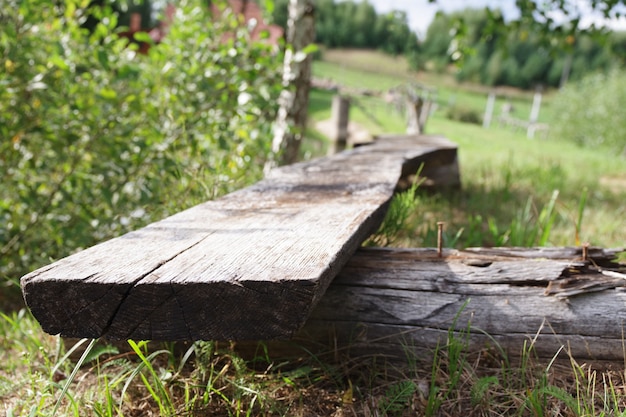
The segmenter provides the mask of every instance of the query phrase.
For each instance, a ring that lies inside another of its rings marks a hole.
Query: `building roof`
[[[228,0],[229,6],[233,13],[242,15],[245,23],[251,26],[251,38],[254,40],[259,40],[263,39],[270,44],[277,44],[279,40],[283,37],[284,31],[280,26],[266,23],[263,17],[263,12],[257,2],[252,0]],[[213,12],[217,14],[221,12],[215,3],[211,3],[211,7]],[[262,37],[263,32],[267,32],[268,37]]]
[[[257,3],[252,0],[229,0],[228,4],[233,13],[238,14],[243,16],[243,22],[251,28],[250,33],[252,40],[266,42],[272,45],[277,45],[279,41],[284,35],[283,29],[279,26],[266,23],[263,17],[263,12]],[[147,32],[155,43],[159,43],[167,35],[168,29],[175,17],[176,7],[169,2],[164,9],[164,18],[156,27],[150,28],[142,27],[141,16],[139,13],[133,13],[131,17],[129,30],[120,34],[120,35],[134,40],[134,34],[141,31]],[[211,11],[215,16],[219,16],[224,11],[219,9],[215,3],[211,3]],[[139,52],[146,53],[150,46],[144,42],[139,42]]]

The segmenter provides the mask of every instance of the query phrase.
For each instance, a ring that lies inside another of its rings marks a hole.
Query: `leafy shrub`
[[[561,138],[572,141],[582,146],[593,147],[603,146],[626,156],[626,122],[621,112],[626,106],[626,74],[622,71],[614,71],[608,74],[597,74],[589,76],[578,82],[569,84],[558,93],[553,103],[555,118],[551,130]]]
[[[446,113],[446,117],[451,120],[458,121],[463,123],[482,124],[482,118],[481,114],[477,111],[472,109],[460,106],[450,106]]]
[[[171,212],[215,196],[259,177],[269,153],[276,98],[280,89],[280,59],[269,45],[251,44],[235,15],[212,21],[202,0],[179,1],[176,16],[164,41],[142,56],[124,39],[117,36],[117,16],[109,9],[90,9],[99,22],[91,32],[80,27],[88,15],[77,0],[63,2],[0,0],[0,121],[0,171],[3,177],[0,191],[0,276],[16,278],[29,270],[74,251],[162,217]]]

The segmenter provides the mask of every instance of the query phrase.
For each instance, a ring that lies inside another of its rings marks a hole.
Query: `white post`
[[[537,122],[541,105],[542,95],[540,91],[537,91],[534,96],[530,117],[527,133],[527,137],[531,140],[534,136],[535,130],[535,126]]]
[[[483,128],[489,128],[492,120],[493,112],[494,109],[496,96],[494,92],[490,92],[487,101],[484,118],[483,119]]]

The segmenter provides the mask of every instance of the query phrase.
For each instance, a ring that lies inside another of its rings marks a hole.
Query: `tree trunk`
[[[289,14],[287,34],[287,50],[285,51],[283,81],[284,89],[279,99],[280,103],[272,146],[272,151],[277,157],[277,162],[281,165],[296,163],[302,138],[305,133],[310,85],[312,57],[305,52],[305,48],[313,43],[315,34],[314,0],[289,0]]]

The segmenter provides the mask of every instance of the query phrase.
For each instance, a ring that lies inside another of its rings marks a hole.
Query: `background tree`
[[[378,16],[372,5],[366,0],[365,0],[357,4],[355,14],[353,18],[355,23],[355,27],[360,29],[354,34],[355,38],[355,46],[361,48],[375,48],[377,43],[377,33],[371,30],[367,31],[368,30],[363,31],[362,28],[373,28],[375,27]]]
[[[512,23],[507,25],[502,21],[500,13],[484,9],[469,9],[458,12],[437,15],[429,27],[422,48],[422,58],[433,69],[441,70],[461,57],[463,61],[458,67],[456,74],[458,80],[474,82],[492,86],[507,85],[527,89],[543,86],[559,87],[565,79],[570,78],[574,80],[581,79],[585,74],[597,71],[607,71],[621,61],[614,56],[611,47],[612,38],[619,39],[617,35],[608,36],[603,43],[589,33],[582,32],[561,40],[562,47],[556,48],[546,44],[545,39],[541,33],[536,33]]]
[[[280,164],[289,164],[297,161],[300,146],[306,126],[311,75],[312,47],[315,36],[314,0],[290,0],[289,7],[289,17],[287,27],[287,47],[284,58],[283,77],[283,88],[279,101],[280,106],[276,120],[274,136],[272,144],[272,151],[277,155]]]
[[[415,54],[419,49],[417,36],[410,30],[406,13],[398,11],[382,14],[377,14],[373,6],[367,1],[358,2],[348,1],[336,2],[332,0],[320,0],[316,2],[315,42],[329,48],[341,47],[346,48],[365,48],[380,49],[392,54]],[[287,29],[287,18],[288,0],[276,0],[273,12],[273,18],[275,23]]]

